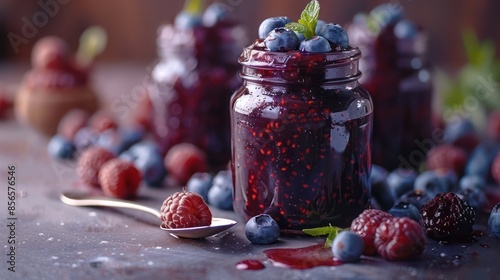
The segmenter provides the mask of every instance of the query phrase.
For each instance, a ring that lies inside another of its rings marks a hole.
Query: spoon
[[[126,208],[138,210],[146,212],[155,216],[159,219],[162,217],[158,210],[136,203],[124,200],[101,196],[93,196],[85,193],[65,192],[60,195],[60,200],[67,205],[76,206],[94,206],[109,207]],[[213,217],[210,225],[206,226],[183,228],[177,228],[173,229],[160,226],[161,229],[168,232],[172,235],[177,237],[197,239],[211,236],[226,230],[234,226],[237,222],[233,220],[222,218],[217,218]]]

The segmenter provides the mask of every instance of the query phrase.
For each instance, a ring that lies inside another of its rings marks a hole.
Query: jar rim
[[[358,47],[352,46],[345,50],[328,52],[326,53],[313,53],[296,50],[284,52],[279,52],[266,50],[260,47],[256,47],[260,42],[258,39],[256,42],[244,48],[238,60],[239,63],[243,66],[262,69],[274,69],[294,67],[294,68],[315,67],[335,67],[353,63],[355,61],[359,60],[361,56],[361,52]]]

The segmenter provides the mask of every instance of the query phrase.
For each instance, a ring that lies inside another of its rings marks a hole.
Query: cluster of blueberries
[[[451,152],[445,155],[453,166],[462,166],[460,173],[448,168],[448,171],[427,169],[421,172],[406,168],[399,168],[389,172],[381,166],[373,165],[370,177],[372,184],[372,207],[389,212],[392,216],[403,217],[409,217],[420,222],[420,207],[428,202],[438,194],[446,192],[454,192],[470,206],[474,209],[476,215],[482,212],[485,208],[489,207],[487,193],[496,188],[498,183],[492,171],[493,164],[500,151],[500,142],[492,140],[479,140],[474,126],[468,118],[460,118],[447,124],[444,130],[443,143],[434,147],[435,148],[446,146],[473,146],[472,150],[462,157],[457,157],[456,161],[464,161],[453,163]],[[500,238],[500,202],[491,211],[489,222],[490,231],[496,237]],[[428,152],[427,161],[432,156],[433,148]]]
[[[330,23],[320,20],[318,20],[315,31],[315,36],[309,39],[305,38],[304,34],[297,32],[284,26],[292,21],[287,17],[273,17],[265,20],[260,24],[258,34],[260,39],[264,40],[266,47],[271,51],[282,51],[299,50],[307,52],[318,53],[330,52],[334,48],[338,46],[341,49],[346,49],[349,45],[349,38],[346,31],[338,24]]]

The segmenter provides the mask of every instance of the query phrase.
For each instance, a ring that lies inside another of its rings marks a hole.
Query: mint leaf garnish
[[[201,14],[203,10],[203,0],[186,0],[183,10],[184,11],[187,13],[194,15]]]
[[[320,8],[320,3],[316,0],[312,0],[305,8],[301,14],[300,18],[297,22],[293,22],[286,25],[286,28],[289,28],[304,35],[307,40],[315,36],[315,31],[319,16]]]
[[[78,48],[76,57],[78,61],[84,65],[89,65],[93,62],[94,58],[103,52],[107,44],[107,33],[102,27],[98,26],[91,26],[84,31],[80,37],[80,43]]]
[[[307,229],[303,229],[303,232],[312,236],[320,236],[327,235],[327,237],[325,243],[325,247],[331,247],[333,241],[340,231],[344,230],[346,230],[335,226],[330,225],[328,226],[315,228]]]

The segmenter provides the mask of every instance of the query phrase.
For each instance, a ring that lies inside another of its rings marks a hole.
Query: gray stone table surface
[[[88,190],[78,181],[74,163],[52,161],[46,153],[47,139],[18,124],[13,117],[0,123],[0,182],[2,189],[0,196],[0,279],[210,279],[434,279],[500,279],[500,241],[490,236],[485,226],[486,214],[479,217],[476,228],[486,234],[476,238],[478,242],[458,244],[441,244],[430,240],[423,254],[418,260],[405,262],[389,262],[377,257],[367,258],[358,263],[328,267],[324,266],[301,270],[279,267],[267,259],[263,251],[272,248],[299,248],[324,242],[323,238],[303,237],[283,237],[275,244],[267,246],[252,245],[244,236],[244,222],[231,211],[212,209],[214,216],[236,219],[239,223],[235,227],[218,235],[199,240],[178,239],[159,229],[159,222],[152,216],[132,210],[86,207],[74,207],[63,204],[59,199],[59,194],[65,190]],[[173,186],[157,189],[142,186],[136,201],[157,209],[168,195],[181,188]],[[15,212],[11,216],[8,207],[8,166],[15,166]],[[119,78],[120,74],[105,76],[108,71],[123,71],[124,67],[108,67],[100,70],[103,74],[99,81],[102,87],[113,88],[113,78]],[[236,263],[248,259],[259,259],[266,265],[262,270],[237,270]],[[10,245],[12,230],[15,237],[15,272],[9,271]],[[128,79],[128,83],[141,82],[143,69],[132,73],[135,79]],[[13,221],[16,228],[9,228]]]

